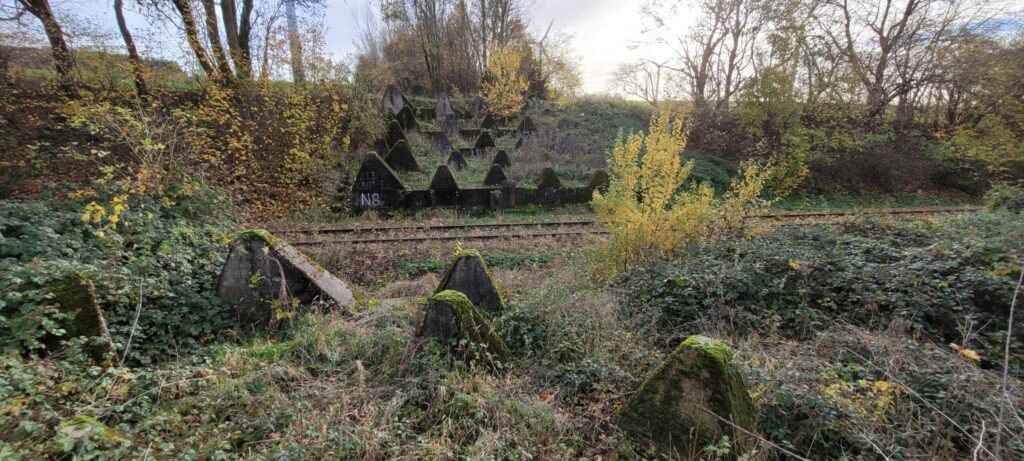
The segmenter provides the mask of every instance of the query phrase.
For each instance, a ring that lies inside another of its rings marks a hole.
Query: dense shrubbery
[[[139,196],[120,213],[116,227],[82,215],[85,210],[94,210],[80,200],[18,202],[0,201],[0,342],[5,353],[26,353],[41,349],[40,338],[57,331],[59,315],[53,307],[53,295],[46,289],[49,284],[75,273],[84,274],[93,281],[111,333],[120,353],[124,352],[138,311],[138,325],[133,336],[129,363],[145,363],[179,357],[206,343],[231,339],[227,327],[232,324],[227,308],[215,296],[215,286],[226,255],[225,248],[230,222],[220,222],[213,217],[221,205],[212,198],[185,200],[171,207],[144,196]]]
[[[957,343],[978,350],[985,360],[1000,361],[1010,301],[1020,268],[1019,256],[1024,253],[1021,218],[1006,214],[980,214],[975,216],[912,224],[899,224],[865,221],[826,227],[784,227],[743,240],[732,240],[697,246],[676,261],[632,273],[625,281],[627,313],[652,315],[663,332],[667,344],[694,330],[721,330],[739,333],[775,334],[803,340],[840,321],[871,328],[909,330],[937,341]],[[1024,351],[1024,342],[1015,337],[1012,348],[1018,368]]]

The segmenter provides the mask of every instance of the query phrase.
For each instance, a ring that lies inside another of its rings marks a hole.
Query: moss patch
[[[755,431],[756,413],[741,376],[731,363],[732,350],[722,342],[701,336],[693,336],[686,339],[644,383],[622,409],[619,416],[619,425],[635,438],[648,444],[657,451],[667,456],[687,456],[697,453],[726,435],[733,441],[733,449],[730,454],[733,458],[752,449],[754,440],[728,423],[721,421],[719,417],[751,432]]]
[[[445,290],[435,294],[429,299],[429,303],[440,303],[451,308],[457,328],[454,339],[466,339],[474,345],[481,346],[496,360],[500,362],[508,362],[511,358],[511,353],[489,322],[479,312],[465,294],[452,290]]]

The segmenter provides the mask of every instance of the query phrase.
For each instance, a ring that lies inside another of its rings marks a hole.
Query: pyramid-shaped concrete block
[[[496,283],[480,253],[474,250],[468,250],[458,249],[455,254],[455,259],[447,271],[436,292],[439,293],[446,290],[454,290],[465,294],[475,306],[488,313],[497,313],[505,308],[505,304],[498,290]]]
[[[435,152],[441,153],[450,151],[454,148],[450,140],[444,131],[438,131],[433,135],[432,150]]]
[[[619,426],[636,439],[649,446],[662,455],[671,457],[683,453],[696,453],[727,436],[733,445],[729,458],[734,459],[753,450],[755,441],[749,434],[756,434],[757,413],[741,376],[732,363],[732,350],[722,342],[701,336],[691,336],[685,340],[639,388],[619,411]]]
[[[456,140],[461,138],[461,130],[458,121],[456,117],[447,117],[441,124],[441,129],[445,134],[449,140]]]
[[[283,313],[292,312],[293,300],[297,300],[302,305],[307,305],[316,300],[331,301],[341,307],[350,307],[356,303],[353,294],[346,284],[296,249],[264,230],[255,229],[242,232],[233,241],[217,286],[217,295],[232,306],[239,320],[246,324],[259,326],[273,323]]]
[[[606,191],[610,183],[610,177],[606,171],[602,169],[598,169],[593,172],[587,186],[590,191],[598,190],[602,192]]]
[[[411,106],[405,106],[395,116],[404,132],[419,133],[419,125]]]
[[[386,86],[382,99],[381,106],[382,113],[386,115],[395,115],[403,108],[411,105],[408,100],[394,84]]]
[[[489,131],[482,131],[477,138],[476,142],[474,144],[474,148],[477,149],[494,148],[495,144],[494,140]]]
[[[537,130],[533,122],[532,118],[528,116],[524,116],[517,127],[517,131],[522,134],[531,133],[537,132]]]
[[[386,145],[385,143],[386,150],[381,151],[385,153],[387,152],[400,141],[408,142],[398,121],[392,118],[389,123],[387,132],[385,138]]]
[[[419,171],[419,166],[407,142],[401,140],[393,146],[385,158],[385,160],[390,167],[397,171]]]
[[[484,180],[484,185],[488,186],[492,186],[501,185],[507,182],[508,180],[501,166],[501,165],[495,163],[491,165],[489,170]]]
[[[447,93],[443,93],[438,97],[435,109],[435,117],[437,121],[442,122],[450,118],[454,118],[455,114],[449,95]]]
[[[116,349],[110,337],[104,317],[97,299],[94,284],[82,274],[75,274],[45,287],[53,296],[52,301],[56,303],[56,310],[65,316],[60,325],[64,331],[61,335],[49,335],[42,338],[42,342],[51,352],[61,348],[61,341],[82,337],[94,338],[84,350],[97,365],[110,366],[118,363]]]
[[[511,161],[508,154],[505,150],[499,150],[492,161],[493,164],[499,165],[506,168],[511,166]]]
[[[495,119],[492,115],[488,114],[484,116],[481,122],[480,127],[481,130],[492,130],[497,129],[498,125]]]
[[[375,152],[370,152],[365,158],[359,169],[352,187],[352,204],[354,208],[360,210],[382,208],[395,208],[399,207],[407,189],[393,169]]]
[[[543,191],[557,191],[563,187],[559,178],[552,168],[549,167],[542,170],[538,184],[538,190]]]
[[[445,344],[455,348],[468,359],[491,363],[507,363],[511,358],[511,353],[488,320],[484,318],[465,294],[454,290],[443,290],[433,295],[429,300],[424,312],[424,318],[419,331],[421,337],[434,338]]]
[[[461,151],[455,150],[450,153],[450,154],[447,160],[447,164],[451,170],[456,171],[460,171],[464,170],[467,166],[467,161]]]
[[[434,175],[431,180],[430,189],[435,190],[457,190],[458,186],[456,181],[449,168],[447,165],[441,165],[437,167]]]

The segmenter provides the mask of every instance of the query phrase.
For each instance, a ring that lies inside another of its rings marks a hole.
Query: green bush
[[[940,221],[900,224],[862,221],[832,226],[784,227],[744,240],[733,240],[701,245],[674,261],[631,273],[621,284],[625,293],[624,309],[628,314],[649,316],[665,335],[664,342],[671,344],[695,329],[780,335],[803,340],[840,321],[871,328],[886,328],[907,323],[907,328],[940,341],[955,342],[976,350],[987,360],[1001,359],[1011,297],[1020,269],[1019,257],[1024,251],[1020,233],[1024,220],[1007,218],[1003,215],[980,214],[968,217],[948,218]],[[1024,341],[1016,337],[1011,345],[1018,365],[1024,352]],[[964,345],[964,331],[972,331],[969,342]]]
[[[1015,214],[1024,211],[1024,188],[1003,183],[994,185],[986,195],[985,200],[988,209],[992,211],[1004,210]]]
[[[225,332],[232,324],[227,307],[215,296],[216,283],[224,262],[229,224],[212,221],[206,204],[193,199],[169,207],[146,197],[121,214],[117,229],[97,228],[83,220],[84,202],[79,200],[22,202],[8,200],[0,202],[0,347],[6,352],[27,352],[42,349],[41,339],[50,334],[60,334],[59,320],[47,285],[75,273],[85,274],[93,282],[112,337],[121,352],[125,349],[138,310],[138,324],[132,340],[130,362],[145,363],[176,356],[201,344],[226,339]]]

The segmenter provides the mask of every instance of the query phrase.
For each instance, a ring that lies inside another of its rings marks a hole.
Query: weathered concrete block
[[[489,322],[484,318],[465,294],[452,290],[444,290],[433,295],[426,306],[419,334],[424,337],[437,339],[451,346],[464,347],[461,351],[472,353],[488,362],[508,362],[511,358],[511,353]],[[461,343],[464,339],[467,343]]]
[[[492,115],[488,114],[484,116],[481,122],[480,127],[481,130],[493,130],[498,128],[498,124]]]
[[[482,116],[486,114],[486,104],[484,100],[478,95],[473,98],[470,104],[470,109],[473,114],[473,116],[477,117]]]
[[[488,131],[482,131],[477,138],[474,144],[474,149],[494,148],[495,144],[494,139]]]
[[[419,133],[419,125],[411,106],[406,105],[395,116],[404,132]]]
[[[432,203],[432,196],[433,192],[429,189],[423,190],[411,190],[406,193],[403,199],[402,208],[409,210],[417,210],[429,207]]]
[[[382,112],[386,115],[395,115],[403,108],[412,105],[410,103],[396,86],[392,84],[386,87],[382,98],[381,107]]]
[[[459,150],[453,150],[450,154],[446,162],[450,169],[456,171],[460,171],[464,170],[467,166],[467,162],[464,155]]]
[[[457,118],[452,116],[447,118],[443,121],[441,125],[441,129],[450,140],[459,140],[462,136]]]
[[[433,135],[432,150],[439,153],[447,152],[453,149],[453,145],[444,131],[438,131]]]
[[[398,141],[390,150],[385,158],[386,163],[392,168],[397,171],[419,171],[419,166],[413,155],[408,143],[404,141]]]
[[[599,169],[594,171],[586,187],[592,191],[598,190],[605,193],[610,183],[610,176],[604,169]]]
[[[346,284],[291,246],[264,230],[248,230],[238,235],[233,241],[217,286],[217,293],[220,298],[232,305],[239,321],[249,325],[267,325],[295,311],[293,300],[307,305],[317,299],[332,301],[340,307],[354,306],[355,300],[353,294]]]
[[[438,166],[432,179],[430,187],[431,195],[431,204],[434,206],[457,206],[459,203],[459,188],[452,174],[447,165]]]
[[[388,130],[385,137],[385,142],[386,150],[382,150],[381,152],[387,152],[400,141],[408,142],[400,125],[397,120],[392,119],[388,125]]]
[[[733,459],[753,448],[755,439],[734,428],[733,424],[754,434],[757,414],[741,376],[732,363],[732,351],[725,343],[702,336],[691,336],[685,340],[641,386],[622,408],[619,415],[619,426],[637,439],[649,444],[664,456],[675,457],[698,453],[706,446],[716,442],[727,435],[734,445],[730,455]]]
[[[507,152],[504,150],[499,150],[492,161],[493,164],[496,164],[506,168],[511,166],[511,162]]]
[[[352,207],[359,210],[383,208],[399,208],[407,189],[400,180],[396,172],[382,159],[374,152],[370,152],[364,160],[352,186]]]
[[[438,97],[435,109],[435,117],[438,122],[443,122],[450,118],[454,118],[455,114],[449,95],[447,93],[443,93]]]
[[[531,117],[525,115],[521,120],[516,129],[516,131],[522,134],[533,133],[537,131],[536,127]]]
[[[455,253],[455,259],[442,279],[437,290],[438,293],[447,290],[454,290],[465,294],[473,304],[488,313],[496,313],[504,309],[505,304],[498,290],[496,283],[480,253],[474,250],[460,250]]]
[[[118,360],[115,347],[110,337],[105,320],[97,300],[93,283],[83,274],[74,274],[47,287],[48,291],[54,295],[53,301],[57,303],[57,310],[66,316],[62,326],[65,334],[58,336],[52,335],[42,339],[47,349],[52,351],[59,349],[61,341],[80,337],[94,338],[85,351],[95,363],[104,366],[110,366],[116,364]],[[107,359],[108,355],[112,356],[112,360]]]
[[[507,177],[504,173],[501,165],[496,163],[491,165],[489,170],[484,180],[484,185],[491,186],[495,186],[503,184],[508,181]]]
[[[495,189],[492,187],[465,187],[460,189],[460,206],[467,209],[476,210],[491,210],[491,192]]]

